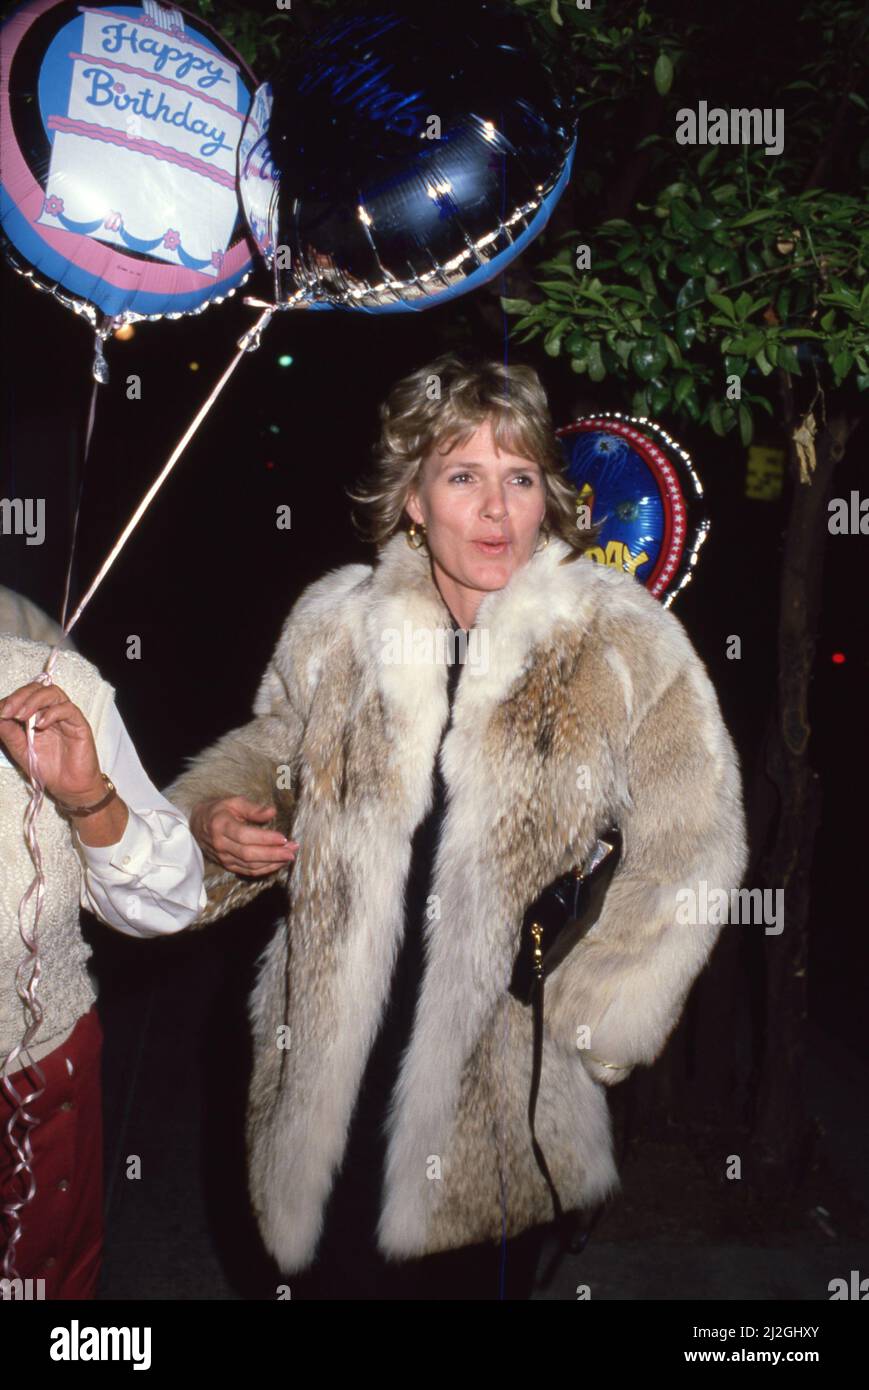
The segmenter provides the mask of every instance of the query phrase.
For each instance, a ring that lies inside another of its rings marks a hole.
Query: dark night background
[[[611,379],[596,389],[538,350],[507,343],[507,321],[450,304],[421,313],[383,316],[345,312],[276,314],[258,351],[248,354],[72,633],[76,644],[116,689],[119,709],[152,780],[162,788],[181,770],[183,760],[250,717],[252,698],[284,618],[298,593],[328,568],[374,556],[354,535],[345,490],[365,471],[377,428],[377,406],[393,382],[450,345],[537,367],[547,388],[556,426],[594,408],[629,410],[630,403]],[[167,941],[135,942],[86,919],[99,983],[105,1042],[107,1197],[110,1234],[105,1271],[106,1297],[230,1298],[257,1294],[270,1278],[244,1214],[242,1123],[247,1057],[244,1005],[254,961],[281,910],[276,893],[215,927]],[[864,1015],[869,943],[863,882],[867,665],[866,537],[829,537],[810,711],[812,764],[822,780],[824,804],[813,869],[809,973],[812,1084],[834,1154],[867,1200],[865,1083],[869,1059]],[[92,333],[89,326],[2,266],[3,345],[0,496],[46,498],[47,535],[42,547],[5,535],[0,544],[0,579],[59,619],[91,386]],[[79,599],[118,533],[255,318],[242,295],[269,293],[259,269],[233,300],[186,319],[136,324],[134,338],[107,346],[110,382],[98,390],[96,425],[84,485],[71,595]],[[712,526],[693,580],[673,605],[710,673],[751,785],[775,679],[778,567],[787,490],[777,502],[746,498],[746,451],[737,440],[662,420],[691,451],[707,493]],[[865,487],[865,424],[836,474],[836,496]],[[143,1153],[149,1182],[125,1183],[123,1157]],[[478,293],[492,299],[517,294],[511,270]],[[627,1173],[626,1197],[649,1215],[650,1198]],[[668,1208],[676,1222],[679,1190],[660,1193],[662,1230]],[[274,510],[282,503],[292,508],[292,529],[277,531]],[[126,399],[127,374],[141,376],[142,400]],[[125,657],[130,634],[142,637],[142,660]],[[742,660],[726,660],[727,638],[742,638]],[[742,999],[737,1010],[751,1028],[752,1001]],[[770,421],[759,442],[780,443]],[[747,927],[744,952],[762,949]],[[543,254],[552,226],[530,253]]]

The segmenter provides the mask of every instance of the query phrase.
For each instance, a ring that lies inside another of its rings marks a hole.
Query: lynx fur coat
[[[506,992],[525,910],[546,884],[588,854],[611,817],[623,828],[623,856],[598,923],[547,982],[543,1066],[535,1129],[565,1208],[592,1207],[618,1189],[606,1087],[659,1057],[721,929],[718,924],[680,925],[676,894],[739,887],[747,858],[739,762],[709,678],[680,621],[631,577],[586,558],[560,565],[569,548],[556,537],[479,606],[441,755],[448,802],[434,863],[425,932],[426,967],[411,1036],[391,1101],[378,1244],[388,1259],[411,1258],[502,1236],[502,1196],[510,1236],[551,1218],[550,1195],[532,1154],[527,1112],[532,1060],[532,1013]],[[240,878],[212,863],[203,922],[224,914],[279,877],[287,882],[288,911],[261,959],[249,1009],[255,1046],[247,1129],[250,1191],[264,1243],[287,1274],[305,1268],[315,1256],[327,1199],[341,1162],[360,1080],[385,1004],[400,937],[412,834],[431,803],[433,760],[448,714],[444,652],[431,635],[451,625],[425,550],[413,551],[399,533],[386,542],[375,565],[352,564],[330,571],[299,595],[254,697],[254,718],[194,758],[165,794],[188,814],[199,800],[238,793],[279,807],[278,825],[301,843],[294,865],[269,878]]]

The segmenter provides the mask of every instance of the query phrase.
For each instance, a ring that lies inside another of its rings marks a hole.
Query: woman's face
[[[448,455],[436,449],[425,459],[416,488],[409,493],[406,509],[414,523],[424,525],[437,581],[456,618],[473,621],[473,615],[485,592],[502,588],[534,552],[545,513],[545,485],[540,464],[507,452],[497,452],[490,421],[486,420],[463,445],[456,445]]]

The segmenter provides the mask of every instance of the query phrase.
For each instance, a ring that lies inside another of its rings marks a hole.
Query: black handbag
[[[508,991],[523,1004],[533,1008],[533,1062],[528,1114],[534,1155],[551,1194],[555,1221],[565,1247],[574,1252],[583,1249],[589,1233],[578,1229],[576,1214],[564,1212],[535,1132],[535,1117],[542,1063],[544,985],[546,979],[599,919],[607,891],[622,855],[622,837],[618,826],[610,826],[600,837],[585,866],[576,865],[545,888],[526,911],[521,931],[520,943]]]

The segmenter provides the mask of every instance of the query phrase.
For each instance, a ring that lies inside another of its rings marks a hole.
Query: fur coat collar
[[[483,597],[440,756],[448,800],[432,874],[425,971],[412,1034],[390,1104],[378,1245],[389,1258],[408,1258],[502,1236],[551,1218],[550,1196],[532,1155],[527,1117],[532,1045],[531,1013],[506,992],[525,908],[551,879],[588,854],[600,829],[612,817],[623,827],[624,855],[597,925],[555,972],[547,986],[543,1069],[536,1130],[565,1207],[592,1206],[617,1189],[605,1087],[658,1057],[721,927],[677,925],[675,894],[703,880],[728,889],[739,885],[747,856],[738,761],[711,683],[680,622],[631,577],[586,559],[561,565],[569,549],[555,537],[504,585]],[[431,803],[433,761],[448,713],[445,663],[432,658],[430,634],[451,625],[425,551],[413,551],[399,534],[385,545],[376,566],[350,565],[331,571],[304,591],[290,613],[256,695],[253,720],[198,755],[166,794],[186,811],[210,796],[243,793],[259,801],[276,799],[301,848],[288,879],[288,911],[263,957],[250,1005],[255,1051],[247,1130],[252,1199],[266,1246],[288,1274],[314,1258],[328,1194],[343,1154],[359,1082],[384,1009],[400,938],[412,835]],[[206,921],[254,895],[268,880],[243,879],[213,867]]]

